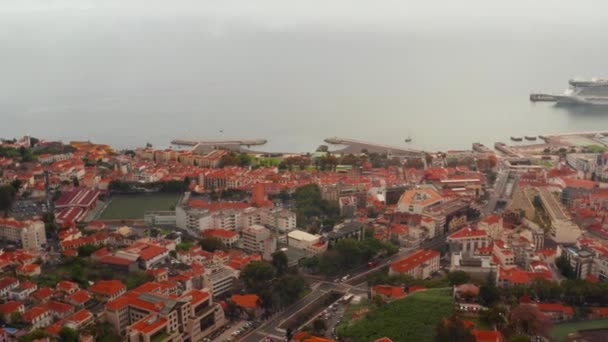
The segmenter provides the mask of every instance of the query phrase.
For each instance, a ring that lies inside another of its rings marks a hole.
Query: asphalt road
[[[357,273],[354,273],[346,282],[333,282],[316,280],[312,285],[312,292],[285,310],[276,314],[255,330],[239,339],[239,341],[250,342],[256,342],[261,341],[266,337],[270,337],[275,341],[285,341],[285,333],[277,330],[281,323],[294,315],[312,303],[324,294],[330,291],[337,291],[347,293],[351,293],[355,295],[366,296],[368,289],[366,282],[368,275],[381,269],[387,267],[391,263],[408,255],[414,252],[414,250],[405,250],[397,253],[381,262],[376,266],[372,268],[364,268]],[[447,233],[436,237],[423,243],[422,248],[437,248],[445,244]]]

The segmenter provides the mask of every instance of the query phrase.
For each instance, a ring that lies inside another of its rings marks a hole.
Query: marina
[[[417,150],[393,146],[373,143],[350,139],[344,139],[335,137],[324,139],[326,143],[334,145],[347,145],[332,152],[334,153],[349,154],[357,154],[365,150],[369,153],[390,153],[390,154],[416,157],[424,156],[424,151]]]

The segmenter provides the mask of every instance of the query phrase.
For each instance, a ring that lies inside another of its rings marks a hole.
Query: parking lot
[[[238,341],[239,337],[245,335],[246,333],[257,325],[255,321],[251,321],[240,320],[229,323],[217,333],[213,334],[203,341],[217,341],[219,342]]]
[[[30,219],[37,216],[41,216],[42,214],[47,212],[46,203],[38,202],[30,200],[22,200],[20,201],[16,201],[13,206],[12,211],[13,216],[19,219]]]

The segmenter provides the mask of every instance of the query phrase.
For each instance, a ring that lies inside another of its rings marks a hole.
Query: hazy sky
[[[608,127],[608,114],[559,113],[551,107],[529,104],[528,97],[530,91],[563,91],[570,77],[606,77],[608,49],[608,1],[516,0],[398,0],[300,0],[0,0],[0,131],[0,136],[10,137],[24,133],[59,139],[90,139],[120,146],[140,146],[148,141],[164,145],[177,136],[217,138],[221,129],[229,137],[268,137],[270,149],[308,150],[329,136],[336,135],[398,144],[411,134],[419,148],[467,147],[474,141],[490,143],[513,134],[531,134]],[[467,130],[453,130],[466,122]]]
[[[197,0],[1,0],[0,11],[13,16],[16,11],[27,11],[30,16],[35,11],[43,11],[47,16],[49,11],[61,12],[78,16],[77,12],[88,11],[87,16],[109,10],[116,15],[141,16],[161,15],[166,17],[175,15],[204,16],[218,20],[220,25],[234,21],[253,23],[270,28],[283,29],[301,25],[342,29],[362,28],[370,30],[406,27],[420,30],[438,28],[457,28],[495,29],[525,32],[552,31],[556,29],[579,29],[594,30],[605,26],[608,21],[608,2],[601,0],[582,0],[574,1],[552,0],[511,0],[507,1],[487,0],[461,0],[457,1],[435,0],[414,1],[402,0],[361,1],[357,0],[310,0],[302,1],[268,0],[243,1],[225,0],[211,1]]]

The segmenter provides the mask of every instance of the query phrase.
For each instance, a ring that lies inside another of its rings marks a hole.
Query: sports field
[[[124,195],[118,196],[114,196],[106,210],[102,213],[100,219],[105,220],[138,219],[143,219],[146,211],[154,211],[171,210],[178,200],[179,194],[158,193],[156,194]]]
[[[550,332],[551,337],[557,342],[564,342],[568,340],[568,334],[574,332],[578,330],[593,329],[604,328],[608,329],[608,319],[603,319],[601,320],[585,321],[569,323],[559,324],[555,325]]]

